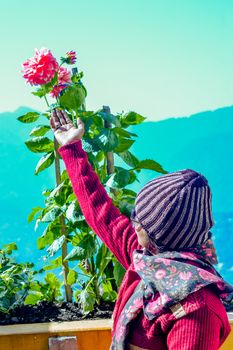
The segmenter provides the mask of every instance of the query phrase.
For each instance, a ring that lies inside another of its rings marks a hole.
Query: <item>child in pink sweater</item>
[[[222,302],[229,302],[233,296],[233,288],[225,282],[211,265],[217,262],[209,230],[213,224],[211,208],[211,193],[206,178],[193,170],[188,169],[161,176],[147,183],[137,195],[131,219],[121,214],[118,208],[113,205],[111,200],[88,161],[87,155],[82,148],[81,139],[84,134],[84,125],[79,118],[76,129],[64,111],[53,110],[50,122],[53,132],[60,145],[59,152],[63,159],[74,190],[87,223],[113,253],[127,271],[121,285],[114,311],[114,325],[113,325],[111,350],[217,350],[228,336],[230,329],[228,318]]]

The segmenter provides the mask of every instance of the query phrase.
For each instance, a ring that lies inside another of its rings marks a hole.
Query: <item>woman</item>
[[[86,153],[82,149],[81,139],[84,134],[84,124],[79,118],[76,129],[64,111],[53,110],[50,122],[53,132],[60,145],[59,152],[63,159],[74,190],[87,223],[108,247],[127,271],[121,285],[113,314],[114,322],[111,349],[150,350],[214,350],[219,348],[230,332],[230,326],[225,309],[221,301],[228,301],[232,299],[233,288],[223,281],[212,265],[216,260],[209,230],[213,224],[211,209],[211,193],[206,179],[200,174],[191,170],[184,170],[158,177],[145,185],[136,197],[134,212],[130,220],[115,207],[88,161]]]

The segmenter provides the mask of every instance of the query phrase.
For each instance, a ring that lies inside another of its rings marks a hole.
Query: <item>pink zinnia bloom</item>
[[[60,68],[58,72],[58,82],[59,86],[60,84],[64,84],[71,83],[71,73],[67,68],[61,67]]]
[[[56,60],[49,50],[45,48],[41,48],[40,50],[35,49],[35,55],[27,60],[22,64],[23,69],[22,71],[23,73],[23,77],[26,79],[29,84],[34,85],[42,85],[47,83],[51,81],[51,80],[54,76],[58,68],[58,64]]]
[[[66,52],[66,63],[69,64],[74,64],[76,61],[76,52],[74,51],[68,51],[70,52]]]
[[[155,278],[157,279],[161,279],[166,275],[166,271],[163,269],[159,269],[155,274]]]
[[[56,85],[52,88],[54,89],[50,92],[51,97],[55,98],[59,96],[60,92],[64,90],[68,85],[66,84],[62,84],[60,85]]]
[[[183,280],[188,280],[192,277],[192,273],[189,271],[187,272],[181,272],[180,274],[180,278]]]

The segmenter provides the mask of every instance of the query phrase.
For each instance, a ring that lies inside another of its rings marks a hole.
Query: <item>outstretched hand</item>
[[[77,120],[77,128],[74,126],[72,122],[67,115],[65,111],[56,109],[55,108],[52,112],[50,120],[50,124],[52,129],[54,133],[54,135],[60,145],[64,145],[79,140],[83,137],[85,131],[84,130],[84,124],[79,117]]]

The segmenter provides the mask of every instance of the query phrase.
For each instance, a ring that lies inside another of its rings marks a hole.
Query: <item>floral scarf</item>
[[[110,350],[126,350],[126,346],[129,323],[143,310],[145,317],[150,320],[156,319],[160,315],[178,302],[183,300],[189,295],[210,284],[214,285],[219,296],[224,303],[230,302],[233,298],[233,287],[223,280],[220,274],[214,268],[211,263],[216,263],[216,256],[211,239],[204,246],[195,248],[190,251],[185,252],[169,251],[154,255],[149,250],[135,250],[133,254],[133,260],[136,272],[140,275],[141,279],[134,292],[126,304],[118,320],[115,333],[111,345]],[[198,264],[198,267],[192,264]]]

